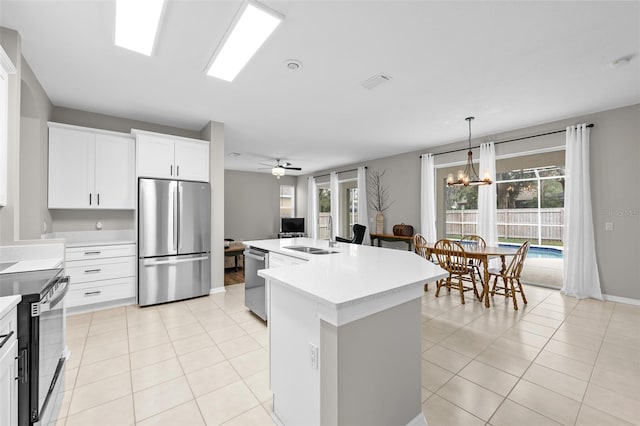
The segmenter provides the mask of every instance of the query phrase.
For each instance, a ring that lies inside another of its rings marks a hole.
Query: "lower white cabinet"
[[[0,421],[0,425],[17,425],[18,401],[18,381],[14,379],[17,377],[17,357],[18,353],[17,334],[17,309],[14,307],[8,314],[0,318]]]
[[[135,296],[135,275],[136,255],[135,244],[123,244],[119,245],[74,247],[66,249],[66,272],[70,279],[70,289],[65,300],[66,306],[70,308],[131,298]]]

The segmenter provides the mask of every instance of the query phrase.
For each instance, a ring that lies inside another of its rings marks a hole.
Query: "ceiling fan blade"
[[[282,168],[290,170],[295,170],[300,171],[303,170],[299,167],[285,167],[281,166]]]
[[[259,163],[258,164],[271,167],[276,167],[276,165],[268,163],[261,162]]]

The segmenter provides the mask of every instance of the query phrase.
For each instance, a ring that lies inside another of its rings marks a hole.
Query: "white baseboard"
[[[211,288],[209,294],[211,295],[221,293],[225,293],[226,291],[226,290],[223,285],[223,287],[219,287]]]
[[[603,299],[606,301],[610,301],[620,303],[628,304],[638,306],[640,306],[640,300],[636,299],[622,297],[610,295],[603,294]]]

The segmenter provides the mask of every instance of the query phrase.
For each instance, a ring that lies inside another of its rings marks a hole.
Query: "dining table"
[[[490,246],[482,247],[476,244],[461,243],[467,258],[480,260],[483,266],[483,292],[482,296],[486,307],[490,307],[489,294],[489,280],[490,276],[489,271],[489,260],[500,256],[502,272],[504,272],[506,268],[505,258],[516,254],[519,248],[518,246]],[[428,257],[436,254],[435,242],[428,242],[425,247],[426,253]]]

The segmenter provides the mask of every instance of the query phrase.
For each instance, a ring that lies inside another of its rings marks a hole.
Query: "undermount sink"
[[[326,254],[339,253],[336,251],[328,250],[320,248],[305,246],[290,246],[286,247],[282,247],[292,250],[311,254],[318,254],[316,255]]]

